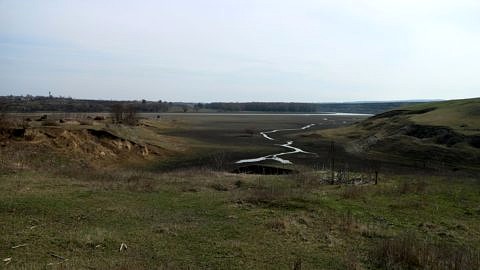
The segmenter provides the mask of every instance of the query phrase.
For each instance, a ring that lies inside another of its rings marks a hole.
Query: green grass
[[[414,110],[419,110],[427,108],[437,108],[434,110],[423,114],[413,115],[410,119],[416,123],[426,125],[445,126],[454,129],[455,131],[469,135],[474,134],[478,134],[480,129],[480,98],[476,98],[472,99],[453,100],[421,104],[405,107],[401,109]]]
[[[439,177],[383,176],[380,185],[357,186],[337,186],[323,185],[293,177],[275,176],[250,176],[201,171],[184,171],[160,174],[120,171],[97,175],[92,172],[85,177],[66,178],[47,173],[26,170],[2,175],[0,193],[0,258],[12,258],[6,269],[33,268],[44,268],[50,263],[57,263],[68,268],[123,269],[156,268],[177,269],[191,268],[226,269],[292,269],[293,263],[299,260],[305,269],[344,269],[348,267],[376,267],[369,255],[380,240],[410,231],[420,234],[429,242],[446,241],[476,249],[480,248],[480,187],[476,181],[444,179]],[[121,242],[128,246],[127,251],[119,252]],[[428,182],[426,186],[415,188],[421,181]],[[49,254],[55,254],[68,259],[64,261]],[[23,244],[27,246],[11,248]]]

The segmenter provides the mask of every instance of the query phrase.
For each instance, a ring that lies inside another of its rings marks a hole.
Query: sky
[[[476,0],[329,0],[178,0],[134,1],[112,0],[10,0],[0,0],[0,95],[48,95],[97,99],[161,100],[194,102],[231,101],[337,102],[360,101],[467,98],[480,96],[480,1]]]

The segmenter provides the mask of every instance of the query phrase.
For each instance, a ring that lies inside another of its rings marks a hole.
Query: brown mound
[[[46,151],[50,150],[54,153],[76,159],[88,160],[103,163],[109,163],[128,160],[149,159],[165,154],[165,150],[155,146],[146,143],[129,140],[116,135],[109,131],[102,129],[97,130],[93,129],[80,129],[72,130],[56,127],[39,127],[37,128],[20,128],[4,129],[0,137],[3,145],[8,145],[11,149],[9,150],[21,149],[25,151],[29,149],[36,149],[40,148]]]

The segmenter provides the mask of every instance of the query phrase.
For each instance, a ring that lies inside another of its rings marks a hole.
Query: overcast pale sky
[[[294,101],[323,102],[338,101],[464,98],[480,96],[480,0],[329,0],[168,0],[147,1],[95,0],[70,1],[38,0],[0,0],[0,95],[19,94],[47,95],[50,90],[55,95],[101,99],[138,99],[203,102],[208,101]]]

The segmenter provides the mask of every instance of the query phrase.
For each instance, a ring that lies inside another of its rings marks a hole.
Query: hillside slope
[[[367,155],[372,158],[437,169],[447,168],[456,170],[462,168],[480,170],[480,98],[434,102],[405,107],[379,114],[351,126],[339,129],[325,130],[311,136],[319,136],[339,141],[343,143],[347,151],[359,155]]]

